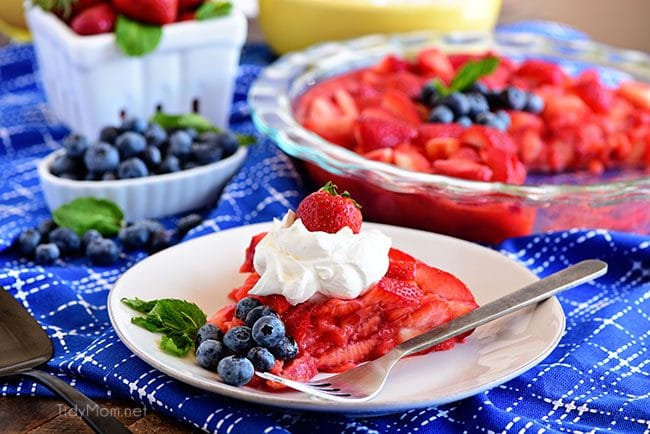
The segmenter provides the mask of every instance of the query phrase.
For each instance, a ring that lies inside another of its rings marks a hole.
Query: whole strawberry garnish
[[[299,205],[296,211],[296,217],[302,220],[303,225],[310,231],[321,231],[329,233],[335,233],[347,226],[356,234],[360,231],[362,223],[362,216],[360,210],[360,205],[352,199],[347,191],[340,194],[337,192],[336,187],[332,182],[329,182],[319,190],[305,197]]]
[[[121,13],[134,20],[151,24],[163,25],[176,21],[178,10],[178,0],[112,0],[113,6]]]
[[[111,32],[114,27],[116,19],[116,15],[115,11],[110,4],[102,3],[84,10],[74,17],[71,23],[71,27],[77,34],[84,35],[92,35]]]

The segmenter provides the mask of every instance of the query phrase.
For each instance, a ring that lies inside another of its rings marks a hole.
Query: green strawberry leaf
[[[211,1],[203,3],[196,11],[195,14],[196,19],[200,21],[224,16],[228,15],[231,13],[233,6],[230,1]]]
[[[53,219],[60,227],[66,227],[71,229],[81,236],[90,229],[95,229],[105,236],[112,236],[116,235],[121,227],[124,216],[123,211],[114,202],[104,199],[99,199],[91,197],[81,197],[54,210],[52,214]]]
[[[115,27],[116,42],[119,48],[128,56],[136,57],[145,55],[156,49],[162,39],[163,31],[161,26],[144,24],[119,15]]]

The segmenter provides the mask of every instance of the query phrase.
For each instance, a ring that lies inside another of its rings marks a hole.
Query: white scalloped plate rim
[[[503,383],[527,371],[542,361],[558,344],[565,328],[565,316],[558,300],[554,297],[540,304],[478,328],[465,342],[448,351],[407,358],[399,362],[379,396],[365,403],[337,403],[325,401],[297,392],[266,392],[247,387],[232,387],[221,382],[217,374],[200,368],[191,356],[182,359],[163,353],[158,346],[160,337],[134,325],[129,320],[138,314],[120,302],[123,297],[148,299],[179,298],[197,303],[209,316],[227,302],[228,291],[245,280],[238,270],[251,236],[268,229],[271,223],[261,223],[221,231],[185,242],[151,256],[132,267],[117,280],[108,297],[108,312],[113,326],[122,342],[138,357],[155,368],[184,383],[229,397],[288,410],[313,411],[359,415],[377,415],[445,404],[478,394]],[[479,304],[483,304],[535,281],[537,277],[525,267],[500,253],[473,243],[433,233],[387,225],[364,223],[364,228],[378,229],[390,236],[394,246],[432,265],[455,274],[471,288]]]

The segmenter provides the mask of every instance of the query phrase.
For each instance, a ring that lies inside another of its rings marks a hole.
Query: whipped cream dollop
[[[352,299],[361,295],[380,280],[387,272],[389,264],[388,252],[391,246],[391,238],[376,230],[365,230],[355,235],[348,226],[333,234],[318,231],[314,232],[307,230],[300,219],[295,219],[293,212],[289,211],[282,221],[275,219],[272,228],[256,247],[254,259],[254,268],[261,277],[249,293],[256,295],[282,294],[292,305],[304,302],[318,293],[331,298]]]

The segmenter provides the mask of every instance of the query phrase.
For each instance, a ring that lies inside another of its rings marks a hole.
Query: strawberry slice
[[[621,84],[618,90],[619,95],[638,107],[646,110],[650,110],[650,85],[644,83],[633,81],[629,81]]]
[[[398,120],[381,119],[373,117],[360,116],[356,122],[354,129],[354,134],[359,150],[363,153],[382,148],[395,148],[399,143],[407,142],[414,138],[417,134],[417,130],[408,124]]]
[[[253,236],[248,247],[246,248],[245,255],[245,259],[244,263],[240,266],[239,272],[243,273],[250,272],[254,272],[253,259],[254,259],[255,249],[258,243],[266,236],[267,232],[263,232],[254,236]]]
[[[450,137],[437,137],[428,140],[424,146],[426,155],[429,160],[445,159],[449,157],[459,150],[461,144],[459,139]]]
[[[380,149],[376,149],[372,151],[363,154],[364,157],[368,159],[385,163],[390,164],[394,164],[394,149],[390,148],[382,148]]]
[[[351,97],[347,98],[344,91],[340,90],[333,99],[322,97],[315,98],[309,107],[304,124],[309,129],[326,139],[339,145],[347,147],[352,139],[352,131],[357,112],[356,105]],[[343,107],[339,106],[342,102]]]
[[[564,94],[566,95],[557,96],[550,98],[545,101],[545,108],[541,116],[548,122],[552,130],[566,126],[576,126],[584,120],[585,116],[592,112],[581,98],[572,94]]]
[[[415,141],[416,145],[424,146],[430,139],[449,138],[459,138],[465,129],[465,128],[458,124],[447,124],[427,123],[419,126],[417,132],[417,137]]]
[[[301,355],[297,358],[289,362],[284,366],[280,375],[282,377],[298,381],[308,381],[318,373],[318,363],[316,359],[307,353]]]
[[[604,113],[608,112],[612,105],[613,97],[613,92],[602,84],[596,71],[586,71],[578,77],[572,88],[573,92],[577,95],[595,112],[600,113]]]
[[[501,182],[505,182],[513,184],[520,184],[524,182],[526,174],[525,166],[521,163],[516,155],[509,154],[498,148],[491,147],[489,148],[480,149],[479,153],[483,161],[492,171],[492,181]]]
[[[412,73],[407,71],[400,71],[388,77],[385,84],[386,88],[398,91],[403,93],[413,100],[417,100],[420,96],[423,87],[427,80]]]
[[[454,68],[448,56],[437,48],[428,48],[420,51],[417,56],[416,63],[421,73],[425,75],[441,79],[446,83],[450,82],[454,76]]]
[[[449,273],[421,262],[418,262],[416,268],[416,283],[423,291],[429,294],[434,294],[448,300],[456,300],[461,301],[474,302],[474,298],[468,287],[456,277]]]
[[[384,94],[381,101],[381,107],[391,113],[397,118],[410,124],[416,126],[421,123],[421,121],[417,107],[407,95],[399,91],[389,89]]]
[[[401,143],[394,149],[394,164],[399,167],[409,170],[420,172],[427,172],[430,170],[431,166],[427,159],[418,148],[408,143]]]
[[[397,338],[398,344],[425,332],[436,326],[449,321],[452,319],[452,314],[448,304],[443,300],[435,296],[429,296],[421,305],[418,309],[403,319],[399,323],[399,329]]]
[[[327,372],[341,372],[349,369],[361,362],[372,352],[378,340],[377,336],[365,340],[353,343],[341,348],[336,348],[322,355],[318,360],[318,369]]]
[[[364,297],[364,302],[368,304],[380,304],[386,306],[393,306],[397,307],[404,304],[417,303],[424,294],[420,288],[415,283],[391,277],[384,277],[380,282],[373,287]]]
[[[492,171],[488,166],[472,161],[461,159],[448,159],[446,160],[437,160],[432,163],[432,172],[438,174],[470,180],[482,181],[486,182],[492,180]]]
[[[559,65],[542,60],[530,59],[523,62],[517,70],[514,75],[515,78],[528,83],[530,89],[543,85],[561,86],[569,79]]]
[[[415,258],[395,248],[391,248],[389,251],[389,267],[386,276],[402,280],[409,281],[414,280],[415,276],[416,262]]]
[[[227,323],[233,319],[235,314],[236,308],[236,303],[232,303],[226,305],[217,311],[207,322],[220,328],[222,332],[227,332]]]
[[[378,63],[371,68],[372,70],[384,75],[389,75],[397,72],[404,71],[408,71],[410,65],[408,61],[404,59],[394,55],[389,55],[385,57]]]
[[[465,144],[473,146],[479,149],[497,148],[509,154],[516,154],[517,150],[517,147],[513,140],[505,133],[493,128],[475,125],[464,130],[460,137],[460,141]]]

